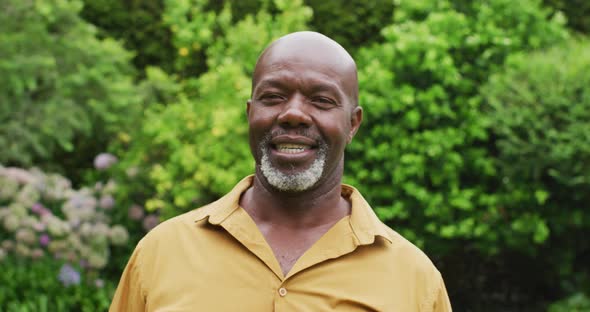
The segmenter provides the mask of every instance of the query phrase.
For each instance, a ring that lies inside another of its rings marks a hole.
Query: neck
[[[258,224],[263,223],[269,223],[295,229],[302,229],[316,227],[328,224],[332,224],[350,213],[350,205],[341,195],[341,172],[339,172],[338,179],[328,179],[332,183],[325,182],[318,186],[306,191],[292,193],[279,191],[268,184],[261,173],[257,171],[251,188],[245,192],[240,202],[242,206]]]

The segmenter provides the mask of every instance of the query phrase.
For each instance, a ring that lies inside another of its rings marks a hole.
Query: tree
[[[132,68],[129,63],[131,55],[116,42],[109,39],[100,40],[96,38],[96,29],[77,16],[83,4],[79,1],[56,1],[8,0],[1,3],[0,22],[2,33],[0,48],[0,118],[0,163],[27,166],[34,164],[73,172],[77,168],[91,166],[93,157],[107,146],[108,141],[122,129],[132,127],[140,110],[137,92],[132,80]]]

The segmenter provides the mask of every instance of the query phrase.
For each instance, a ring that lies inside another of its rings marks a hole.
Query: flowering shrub
[[[108,153],[102,153],[98,155],[97,155],[94,160],[94,164],[95,168],[99,170],[103,170],[108,168],[117,162],[117,158],[113,155]]]
[[[69,180],[57,174],[46,174],[37,169],[26,169],[0,166],[0,259],[7,254],[13,254],[22,258],[38,259],[46,255],[69,263],[76,264],[88,271],[97,271],[105,267],[109,259],[110,246],[123,246],[129,239],[128,231],[121,225],[111,225],[110,211],[115,207],[114,191],[116,187],[115,182],[98,183],[91,188],[85,187],[78,189],[73,189]],[[60,277],[66,285],[76,281],[72,276],[73,267],[63,267]]]
[[[4,260],[0,262],[0,298],[0,311],[93,311],[107,311],[109,306],[112,295],[117,283],[111,280],[95,279],[87,274],[81,275],[77,266],[62,264],[48,257],[34,260],[22,258],[12,254],[6,256]]]
[[[80,284],[81,278],[80,274],[75,268],[70,265],[66,263],[60,269],[60,271],[58,277],[59,281],[65,286],[76,285]]]
[[[124,49],[120,43],[108,38],[100,39],[97,29],[78,15],[84,4],[80,0],[60,1],[7,0],[0,2],[0,24],[2,28],[2,37],[0,47],[0,102],[3,106],[0,110],[0,162],[25,166],[38,165],[73,172],[94,153],[108,145],[109,139],[124,130],[132,128],[135,120],[142,116],[141,95],[133,80],[134,72],[130,62],[132,54]],[[66,153],[73,157],[59,157]]]

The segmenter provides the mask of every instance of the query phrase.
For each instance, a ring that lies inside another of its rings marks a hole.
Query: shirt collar
[[[395,237],[392,232],[378,218],[370,206],[362,196],[358,190],[352,186],[344,184],[342,186],[342,195],[351,201],[352,209],[350,217],[350,225],[360,245],[372,244],[375,240],[375,236],[379,236],[392,243]],[[212,203],[194,211],[194,218],[195,222],[208,218],[209,224],[219,225],[236,210],[240,208],[239,201],[241,196],[252,184],[254,175],[250,175],[241,180],[229,193]]]
[[[350,224],[356,237],[361,245],[370,244],[374,242],[376,236],[379,236],[392,243],[395,237],[390,229],[380,221],[370,206],[357,189],[350,185],[342,184],[342,195],[350,200],[352,207],[350,218]]]

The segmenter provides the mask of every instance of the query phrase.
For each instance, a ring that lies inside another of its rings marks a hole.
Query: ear
[[[247,118],[249,121],[250,114],[249,114],[251,103],[252,100],[250,99],[248,99],[246,105],[247,103],[246,110]]]
[[[350,118],[351,126],[348,137],[347,143],[350,144],[353,138],[357,132],[362,122],[363,118],[363,112],[362,107],[358,106],[353,109],[353,110],[351,114],[351,120]]]

